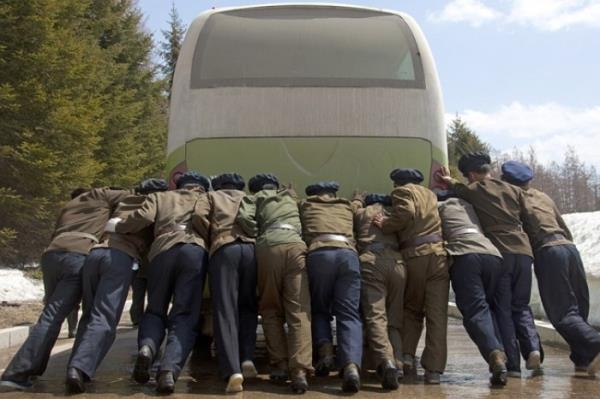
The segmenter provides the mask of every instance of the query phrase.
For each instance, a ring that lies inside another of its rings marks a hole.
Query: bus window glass
[[[415,40],[404,20],[400,16],[368,10],[314,7],[266,7],[217,13],[211,16],[205,24],[195,49],[192,65],[191,88],[241,86],[289,86],[392,87],[425,88],[423,71]]]

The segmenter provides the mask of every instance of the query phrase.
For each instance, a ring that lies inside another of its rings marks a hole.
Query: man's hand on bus
[[[436,178],[437,178],[443,182],[444,182],[451,185],[456,181],[451,177],[449,168],[445,166],[442,166],[438,172],[437,171]]]
[[[378,213],[380,214],[375,215],[372,220],[372,223],[381,229],[386,219],[386,218],[382,213]]]

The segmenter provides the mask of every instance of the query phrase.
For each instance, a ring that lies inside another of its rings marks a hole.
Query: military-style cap
[[[142,181],[139,184],[135,189],[136,192],[142,194],[148,194],[153,192],[162,191],[168,191],[168,186],[167,182],[163,179],[155,178],[150,178]]]
[[[502,172],[502,176],[504,180],[512,184],[519,185],[525,184],[531,180],[534,176],[532,169],[528,165],[515,161],[508,161],[503,164],[501,168]]]
[[[396,183],[401,185],[409,183],[417,184],[423,181],[424,179],[422,172],[416,169],[408,168],[398,168],[393,170],[390,174],[390,179]]]
[[[379,203],[386,206],[391,206],[392,202],[391,197],[390,195],[381,194],[377,193],[373,193],[366,195],[364,201],[366,206],[371,205],[377,203]]]
[[[335,181],[322,181],[306,186],[305,192],[307,196],[318,195],[324,193],[336,193],[339,188],[339,183]]]
[[[177,189],[181,188],[188,184],[194,184],[202,186],[207,192],[210,186],[210,181],[204,176],[194,171],[188,171],[181,175],[177,181],[176,184]]]
[[[488,153],[480,152],[474,152],[462,155],[458,163],[458,167],[461,173],[466,176],[469,172],[478,170],[478,169],[487,164],[491,164],[491,159]]]
[[[236,173],[224,173],[219,175],[212,179],[211,183],[214,190],[219,190],[225,185],[229,185],[233,187],[238,190],[243,190],[245,186],[245,182],[242,176]]]
[[[278,188],[279,184],[278,178],[274,175],[269,173],[262,173],[254,176],[248,181],[248,186],[251,192],[255,193],[263,189],[263,186],[268,185],[273,185]]]

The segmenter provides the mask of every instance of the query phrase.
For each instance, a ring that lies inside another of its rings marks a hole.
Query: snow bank
[[[593,212],[566,214],[563,217],[573,236],[576,245],[581,255],[588,276],[593,277],[600,278],[600,211]]]
[[[5,301],[10,302],[21,301],[40,300],[43,298],[44,292],[43,283],[39,280],[32,279],[24,276],[22,270],[4,268],[0,268],[0,301]]]

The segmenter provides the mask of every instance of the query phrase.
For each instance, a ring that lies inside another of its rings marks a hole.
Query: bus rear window
[[[332,7],[286,6],[238,10],[213,14],[202,29],[196,46],[192,65],[191,88],[254,86],[276,86],[392,87],[425,88],[422,66],[415,40],[408,26],[400,16],[374,11],[336,8]]]

